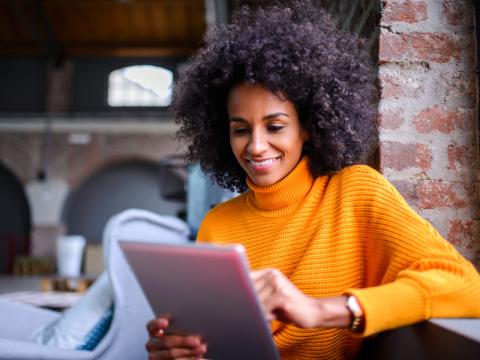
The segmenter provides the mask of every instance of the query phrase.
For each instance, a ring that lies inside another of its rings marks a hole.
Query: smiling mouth
[[[272,158],[260,161],[250,160],[252,159],[247,159],[247,162],[251,164],[252,166],[257,167],[262,167],[271,165],[281,157],[275,157],[277,158]]]

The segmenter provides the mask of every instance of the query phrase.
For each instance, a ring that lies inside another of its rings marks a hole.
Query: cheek
[[[301,154],[303,150],[303,147],[305,142],[304,137],[300,135],[301,136],[297,136],[290,139],[290,151],[293,153],[297,154]]]
[[[239,139],[234,137],[230,136],[230,146],[234,155],[238,158],[241,152],[241,143]]]

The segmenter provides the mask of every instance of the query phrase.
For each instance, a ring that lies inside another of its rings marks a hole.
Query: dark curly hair
[[[308,0],[280,5],[251,8],[243,5],[233,16],[230,24],[217,26],[208,31],[205,39],[206,45],[194,55],[187,66],[181,72],[175,89],[172,108],[180,128],[176,136],[189,144],[187,155],[188,161],[197,162],[220,185],[232,190],[243,191],[246,187],[246,174],[235,159],[229,143],[229,129],[227,109],[227,97],[232,87],[241,82],[260,83],[274,93],[281,94],[294,103],[297,109],[302,127],[311,135],[304,145],[303,154],[309,158],[310,169],[314,177],[338,171],[349,165],[364,162],[370,149],[370,144],[376,140],[376,91],[373,68],[368,64],[368,55],[361,48],[361,42],[356,36],[339,31],[332,19],[323,9],[313,6]]]

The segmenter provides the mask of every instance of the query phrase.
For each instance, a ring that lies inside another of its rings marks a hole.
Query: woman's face
[[[231,148],[238,162],[253,182],[259,186],[267,186],[276,183],[288,174],[297,164],[301,158],[303,145],[307,136],[300,124],[297,111],[293,103],[288,100],[283,100],[259,84],[253,84],[241,83],[233,88],[229,94],[227,102],[227,108],[229,117],[230,139]]]

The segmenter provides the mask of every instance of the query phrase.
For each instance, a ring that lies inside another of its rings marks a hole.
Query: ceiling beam
[[[125,46],[114,46],[110,47],[106,46],[97,47],[87,46],[89,47],[70,46],[66,48],[65,56],[70,57],[152,57],[175,56],[186,56],[190,55],[197,50],[197,46],[175,46],[153,47]]]
[[[67,57],[151,57],[174,56],[189,56],[199,48],[195,45],[171,46],[166,45],[162,46],[135,46],[116,44],[114,45],[89,45],[81,46],[75,45],[66,47],[64,51],[63,55]],[[0,43],[0,56],[41,56],[45,55],[44,50],[34,44],[4,44]]]

